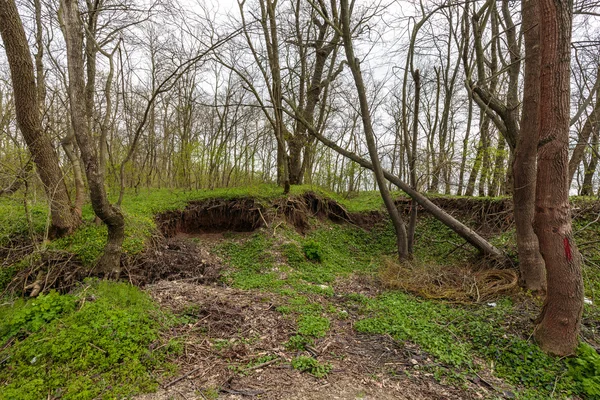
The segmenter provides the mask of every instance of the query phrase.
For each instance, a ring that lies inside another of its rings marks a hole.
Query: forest
[[[114,0],[0,0],[0,400],[39,399],[600,399],[600,168],[600,2],[589,0]]]

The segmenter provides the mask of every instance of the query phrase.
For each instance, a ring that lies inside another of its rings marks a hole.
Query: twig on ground
[[[278,361],[280,361],[280,358],[278,357],[274,359],[257,365],[246,368],[247,371],[259,369],[270,365],[275,363]]]
[[[204,366],[200,366],[192,370],[176,379],[164,385],[163,388],[165,388],[165,389],[170,387],[184,379],[188,377],[202,368]]]

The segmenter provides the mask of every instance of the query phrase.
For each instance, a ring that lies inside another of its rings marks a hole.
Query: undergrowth
[[[0,384],[4,385],[0,399],[77,398],[120,398],[157,388],[150,371],[164,360],[164,355],[149,350],[166,318],[143,293],[127,285],[101,282],[85,285],[74,294],[61,295],[50,293],[30,302],[18,301],[8,307],[0,307],[0,349]],[[527,336],[532,326],[510,300],[500,298],[493,303],[462,306],[424,299],[398,291],[389,291],[373,298],[357,293],[347,293],[343,298],[356,309],[354,328],[359,332],[392,335],[396,340],[413,342],[434,360],[431,370],[435,376],[460,382],[485,368],[517,389],[520,398],[534,399],[578,395],[599,398],[599,356],[592,348],[581,346],[577,358],[567,360],[548,357]],[[348,318],[348,313],[332,303],[340,279],[362,274],[375,281],[384,259],[395,254],[395,237],[390,223],[378,226],[369,231],[352,226],[312,220],[313,229],[304,235],[284,224],[261,229],[250,236],[231,235],[217,250],[230,266],[223,278],[224,282],[240,289],[273,292],[283,299],[276,309],[296,324],[296,330],[285,344],[288,350],[302,351],[327,337],[335,319]],[[124,251],[129,255],[139,254],[156,228],[153,215],[159,212],[184,208],[188,201],[216,197],[227,199],[250,196],[265,202],[283,196],[279,187],[262,185],[257,187],[197,192],[154,190],[126,194],[123,207],[127,223]],[[473,257],[473,250],[459,237],[429,215],[421,215],[417,228],[415,258],[441,266],[465,263]],[[48,219],[44,205],[29,204],[29,219],[22,211],[22,199],[0,199],[0,243],[16,235],[42,236]],[[600,288],[600,252],[594,244],[600,237],[600,225],[576,220],[574,224],[575,237],[582,246],[587,295],[595,305],[586,306],[586,317],[597,315],[596,294]],[[48,248],[70,251],[85,265],[92,265],[104,247],[105,227],[94,224],[91,207],[84,210],[84,225],[74,235],[49,243]],[[382,203],[378,194],[369,192],[351,196],[332,195],[313,187],[293,187],[291,195],[300,194],[309,189],[338,201],[350,212],[381,210]],[[292,361],[293,368],[324,377],[332,366],[301,355]],[[491,237],[492,242],[510,252],[514,250],[514,234],[510,231]],[[0,270],[0,288],[18,266],[12,265]],[[175,351],[177,346],[164,346],[162,351]],[[589,328],[593,339],[596,330]]]
[[[311,357],[305,356],[300,356],[293,359],[291,363],[293,368],[302,372],[307,372],[316,377],[317,378],[322,378],[326,376],[332,369],[331,364],[327,363],[321,363],[317,360]]]
[[[594,383],[591,364],[581,365],[582,373],[570,372],[566,360],[551,357],[542,352],[528,336],[533,326],[527,316],[519,314],[523,311],[508,298],[468,306],[447,304],[440,301],[428,300],[398,291],[388,291],[374,298],[356,294],[347,295],[347,301],[356,304],[360,317],[353,327],[359,332],[390,335],[399,341],[413,342],[435,362],[425,368],[441,379],[461,385],[485,368],[512,387],[519,398],[528,399],[548,398],[553,392],[558,399],[585,393],[581,376],[586,375],[588,387]],[[363,273],[375,280],[384,259],[394,255],[394,234],[390,225],[379,226],[370,232],[345,225],[339,225],[313,220],[314,229],[303,236],[290,227],[279,227],[276,233],[266,228],[246,239],[230,241],[221,247],[222,254],[233,268],[227,279],[233,286],[276,292],[288,300],[276,309],[297,323],[297,332],[284,344],[288,349],[302,351],[327,334],[333,319],[348,318],[327,302],[335,293],[335,286],[338,279]],[[423,263],[434,262],[441,267],[472,261],[473,251],[457,236],[430,216],[422,216],[417,226],[416,257]],[[499,245],[510,242],[511,232],[492,239]]]
[[[159,352],[153,352],[150,346],[159,339],[160,327],[170,319],[159,310],[145,293],[129,284],[104,282],[87,282],[76,293],[62,295],[52,292],[29,301],[19,300],[10,305],[0,307],[0,345],[4,350],[0,351],[0,399],[24,399],[59,398],[70,399],[123,398],[137,393],[152,391],[157,388],[157,382],[150,372],[164,362],[166,353],[173,350],[169,345],[163,346]]]

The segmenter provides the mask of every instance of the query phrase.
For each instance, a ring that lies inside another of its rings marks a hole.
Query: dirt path
[[[431,362],[409,344],[402,345],[386,336],[356,334],[352,328],[354,317],[333,320],[328,335],[316,341],[310,352],[320,361],[332,363],[333,371],[324,378],[319,379],[291,368],[290,362],[299,352],[286,350],[284,344],[296,331],[292,320],[276,310],[280,300],[275,294],[174,281],[162,281],[146,289],[160,305],[178,314],[189,314],[194,321],[168,334],[183,344],[183,353],[176,363],[179,367],[178,375],[164,383],[157,393],[140,396],[137,400],[188,399],[219,399],[419,399],[466,399],[487,397],[481,388],[459,389],[440,384],[430,374],[420,370],[421,366]],[[274,358],[270,363],[261,367],[257,362],[262,357]]]

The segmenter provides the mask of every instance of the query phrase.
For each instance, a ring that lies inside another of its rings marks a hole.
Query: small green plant
[[[278,306],[277,308],[276,306],[276,311],[277,311],[284,315],[288,315],[292,313],[292,311],[290,307],[288,306]]]
[[[291,336],[289,340],[285,344],[286,349],[291,350],[299,350],[301,351],[306,349],[306,346],[309,346],[313,344],[313,340],[304,336],[300,335],[293,335],[295,336]]]
[[[581,342],[577,350],[577,357],[568,360],[568,373],[580,388],[581,392],[586,394],[588,399],[600,399],[600,356],[596,350],[589,345]]]
[[[214,387],[210,387],[202,390],[200,392],[202,395],[202,397],[208,400],[214,400],[218,399],[219,395],[219,389]]]
[[[299,318],[298,323],[298,333],[302,335],[316,337],[321,337],[325,336],[330,327],[330,323],[329,319],[324,317],[312,315],[304,315]]]
[[[305,255],[308,260],[314,261],[319,263],[323,261],[323,251],[319,243],[314,240],[309,240],[304,244],[303,249]]]
[[[16,307],[14,313],[6,320],[0,324],[0,339],[4,341],[14,336],[18,336],[22,339],[26,337],[31,333],[37,332],[43,327],[54,320],[60,317],[63,313],[74,311],[77,301],[74,296],[66,295],[61,295],[53,291],[46,295],[42,294],[35,299],[25,304],[21,307]]]
[[[326,376],[332,369],[332,365],[329,363],[321,363],[315,359],[311,357],[305,356],[300,356],[293,359],[291,363],[293,368],[301,372],[307,372],[314,376],[318,378],[322,378]]]
[[[213,345],[215,349],[215,350],[220,351],[228,348],[232,346],[232,342],[230,340],[224,339],[216,339],[213,341]]]

